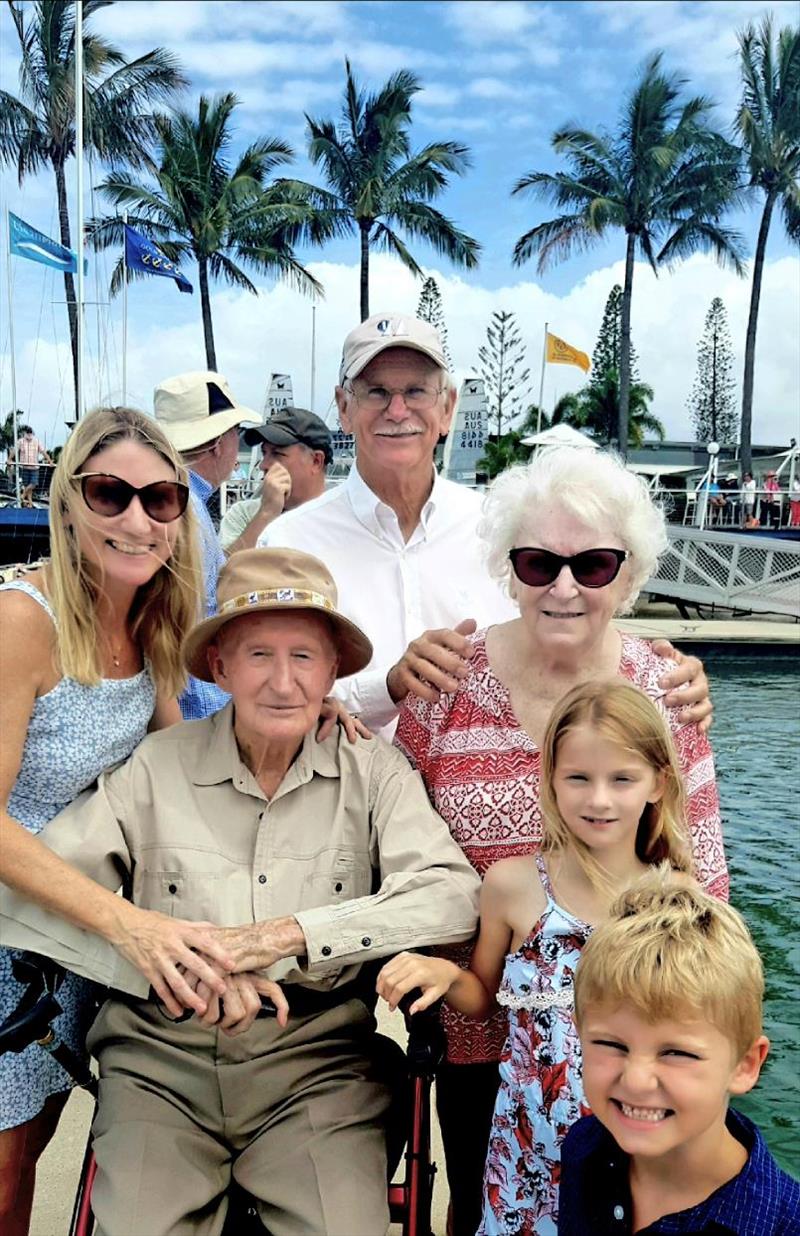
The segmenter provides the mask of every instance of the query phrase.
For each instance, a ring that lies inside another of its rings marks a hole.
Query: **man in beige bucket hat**
[[[262,418],[255,412],[237,402],[224,376],[212,371],[194,371],[168,378],[156,387],[154,393],[154,414],[188,469],[191,505],[198,523],[202,551],[206,614],[212,614],[215,610],[217,578],[225,556],[208,509],[208,503],[215,491],[230,478],[238,460],[239,426],[259,424]],[[191,678],[179,701],[184,719],[199,719],[224,707],[228,697],[211,683],[205,683]]]
[[[374,1065],[371,996],[361,972],[362,963],[413,947],[468,939],[475,930],[478,880],[404,757],[380,739],[349,742],[338,727],[322,742],[315,741],[321,702],[337,676],[361,672],[373,652],[366,635],[340,612],[334,582],[321,561],[293,550],[255,550],[234,553],[219,575],[218,614],[199,623],[185,640],[185,662],[194,674],[226,688],[232,701],[217,715],[150,734],[125,764],[101,778],[97,789],[54,819],[41,836],[57,852],[109,889],[129,883],[131,899],[142,909],[238,927],[217,930],[231,968],[222,1000],[197,987],[209,1004],[204,1017],[174,1023],[151,997],[147,980],[110,945],[4,890],[1,905],[4,944],[35,949],[128,995],[106,1001],[88,1037],[103,1079],[93,1137],[99,1172],[92,1196],[102,1236],[220,1233],[231,1177],[247,1190],[272,1236],[379,1236],[387,1231],[385,1120],[390,1096]],[[279,1016],[254,1019],[263,993],[271,997]]]

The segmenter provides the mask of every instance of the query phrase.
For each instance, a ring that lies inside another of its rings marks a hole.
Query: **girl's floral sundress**
[[[561,1143],[572,1124],[589,1110],[583,1099],[580,1044],[573,1017],[573,982],[576,965],[591,928],[556,904],[544,861],[538,853],[534,858],[548,899],[543,913],[519,949],[506,957],[503,978],[496,1000],[508,1009],[509,1030],[500,1065],[501,1083],[496,1102],[485,1174],[483,1212],[479,1236],[556,1236]]]

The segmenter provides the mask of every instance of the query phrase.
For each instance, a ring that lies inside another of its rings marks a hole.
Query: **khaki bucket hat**
[[[217,588],[218,614],[199,622],[185,637],[182,649],[183,662],[191,675],[207,681],[214,681],[206,659],[208,649],[221,627],[247,614],[295,611],[322,613],[331,624],[339,658],[337,677],[345,677],[366,668],[373,655],[372,644],[365,634],[337,610],[338,599],[336,586],[330,573],[321,561],[300,551],[280,548],[257,548],[238,551],[231,556],[220,571]]]
[[[258,424],[262,419],[259,414],[236,401],[224,376],[212,371],[197,371],[182,374],[165,380],[156,387],[154,393],[154,415],[177,452],[189,451],[213,441],[231,428],[244,424]]]

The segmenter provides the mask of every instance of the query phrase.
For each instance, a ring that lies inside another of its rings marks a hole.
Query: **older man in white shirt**
[[[351,331],[345,339],[336,397],[342,427],[356,438],[356,461],[345,483],[272,522],[259,537],[258,545],[299,549],[322,558],[336,579],[342,611],[369,634],[375,655],[365,671],[337,683],[337,692],[347,708],[387,738],[392,734],[400,703],[410,691],[431,699],[441,690],[455,690],[473,651],[465,635],[481,627],[516,617],[516,607],[488,575],[477,530],[482,503],[478,493],[438,476],[433,468],[433,449],[451,425],[457,393],[450,377],[439,334],[428,322],[396,313],[375,314]],[[700,664],[695,660],[677,669],[670,687],[701,675],[686,703],[706,698],[706,685]],[[701,704],[696,720],[707,711]]]

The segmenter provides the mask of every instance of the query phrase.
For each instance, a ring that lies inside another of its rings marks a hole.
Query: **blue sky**
[[[299,152],[292,171],[305,179],[317,176],[304,159],[304,110],[321,117],[338,114],[345,54],[364,83],[376,87],[399,67],[413,68],[425,86],[415,102],[415,145],[438,137],[463,140],[472,149],[473,169],[449,191],[440,206],[485,247],[479,270],[460,275],[420,246],[415,256],[440,279],[457,375],[463,377],[474,363],[492,309],[513,309],[524,332],[537,388],[543,324],[591,353],[607,293],[620,276],[624,237],[612,233],[607,242],[538,276],[534,265],[513,269],[510,255],[517,236],[549,214],[545,204],[508,195],[515,180],[527,170],[557,167],[549,143],[554,128],[569,120],[593,128],[614,124],[622,98],[648,54],[661,49],[667,67],[688,78],[688,89],[717,99],[719,127],[729,124],[737,99],[736,33],[769,10],[780,25],[798,20],[796,4],[724,0],[707,3],[665,0],[552,3],[404,0],[252,0],[245,4],[222,0],[122,0],[94,17],[92,25],[132,57],[159,44],[177,53],[193,83],[183,102],[191,107],[198,93],[233,90],[242,100],[237,138],[243,144],[262,134],[282,136]],[[730,316],[739,373],[750,285],[701,257],[655,279],[637,265],[633,325],[642,376],[656,388],[655,410],[674,437],[689,433],[685,402],[693,373],[696,344],[710,299],[722,295]],[[260,408],[271,369],[292,372],[297,400],[309,399],[310,303],[282,286],[259,281],[259,298],[217,287],[213,299],[219,365],[241,398]],[[14,317],[19,403],[50,440],[58,440],[69,395],[66,318],[59,281],[39,267],[13,259]],[[771,233],[760,327],[755,436],[777,442],[796,432],[800,265],[776,218]],[[166,279],[134,284],[130,297],[128,398],[149,408],[153,385],[170,372],[204,367],[198,298],[181,296]],[[357,318],[356,237],[302,256],[325,285],[327,296],[318,311],[317,412],[326,413],[342,336]],[[121,398],[120,302],[87,311],[89,399]],[[49,234],[56,235],[54,192],[49,174],[17,187],[13,173],[4,171],[3,195],[9,207]],[[414,311],[419,288],[395,262],[382,257],[374,262],[372,307]],[[5,5],[0,16],[4,88],[17,90],[13,32]],[[545,402],[582,383],[580,370],[548,367]],[[112,256],[92,260],[87,300],[105,300]],[[10,407],[8,326],[1,333],[0,407]],[[759,214],[752,209],[735,220],[753,247]]]

